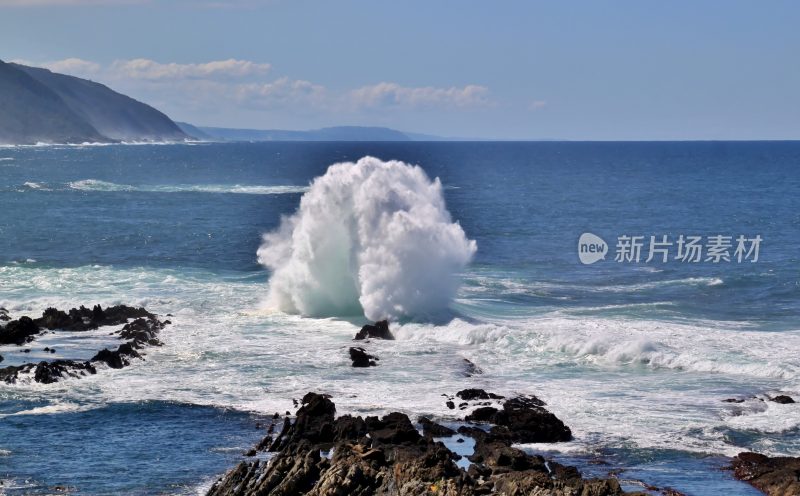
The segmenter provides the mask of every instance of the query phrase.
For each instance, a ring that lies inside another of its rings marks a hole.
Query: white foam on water
[[[352,369],[347,351],[360,322],[259,311],[264,283],[248,275],[187,270],[93,266],[54,269],[22,265],[0,267],[0,306],[8,308],[12,316],[40,314],[47,306],[66,308],[80,304],[140,304],[174,322],[160,334],[165,346],[146,348],[146,360],[134,360],[129,368],[99,370],[97,375],[45,385],[33,383],[5,387],[8,392],[57,405],[78,405],[168,399],[173,401],[269,413],[295,411],[291,400],[313,390],[333,395],[339,413],[378,414],[394,410],[456,421],[467,412],[447,409],[444,396],[468,387],[481,387],[503,395],[536,394],[572,429],[577,440],[547,448],[590,452],[604,446],[677,449],[731,455],[744,449],[723,434],[731,430],[777,435],[798,428],[798,407],[750,400],[741,405],[721,402],[724,398],[783,393],[795,396],[800,389],[800,331],[759,332],[721,322],[679,323],[551,314],[535,317],[473,321],[466,316],[441,325],[419,323],[391,324],[396,341],[373,341],[361,345],[380,358],[378,368]],[[787,454],[784,444],[763,444],[765,453]],[[465,378],[465,357],[484,372]]]

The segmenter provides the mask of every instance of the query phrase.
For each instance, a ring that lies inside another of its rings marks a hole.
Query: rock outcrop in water
[[[475,427],[465,427],[462,434],[474,437],[477,447],[471,458],[472,464],[467,471],[455,463],[462,458],[433,437],[439,434],[450,434],[452,430],[433,427],[431,420],[422,423],[428,434],[422,436],[405,414],[394,412],[382,417],[335,416],[335,405],[326,395],[307,393],[292,425],[287,419],[281,432],[269,449],[277,454],[268,462],[259,460],[241,463],[214,484],[208,492],[208,496],[383,495],[414,496],[428,494],[462,496],[489,494],[555,496],[613,496],[625,494],[615,479],[583,479],[576,469],[512,448],[509,435],[493,435]],[[548,438],[561,438],[564,432],[560,430]],[[519,408],[528,408],[529,402],[523,401]]]
[[[362,340],[370,338],[378,339],[391,340],[395,339],[389,328],[388,320],[383,320],[370,324],[364,325],[359,332],[355,335],[354,340]]]
[[[137,350],[149,346],[161,346],[157,337],[159,333],[170,321],[161,321],[153,314],[144,309],[120,305],[104,308],[96,304],[91,310],[83,306],[65,312],[54,308],[47,308],[39,319],[32,319],[26,316],[10,321],[0,329],[0,344],[13,344],[20,346],[32,341],[41,333],[46,331],[63,332],[83,332],[106,326],[126,324],[117,333],[117,337],[124,342],[114,350],[102,349],[88,361],[60,359],[0,368],[0,380],[9,383],[15,383],[25,374],[31,375],[32,380],[46,385],[68,377],[79,377],[96,373],[96,364],[102,362],[113,368],[121,368],[130,364],[130,358],[141,358],[141,354]]]
[[[377,365],[376,361],[378,358],[374,356],[367,353],[364,348],[355,347],[351,347],[349,350],[350,359],[352,360],[352,367],[369,367]]]
[[[747,482],[769,496],[795,496],[800,495],[800,457],[795,458],[789,457],[772,457],[750,452],[744,452],[736,456],[733,461],[734,474],[737,479]]]

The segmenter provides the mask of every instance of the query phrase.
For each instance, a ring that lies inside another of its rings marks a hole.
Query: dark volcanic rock
[[[88,362],[84,362],[68,360],[58,360],[51,362],[44,361],[37,363],[30,363],[19,366],[11,366],[0,369],[0,380],[10,384],[16,383],[20,374],[25,374],[33,371],[33,379],[37,382],[45,384],[53,383],[62,378],[69,377],[80,377],[89,374],[96,374],[96,369]]]
[[[441,443],[420,435],[406,415],[395,412],[380,418],[343,416],[335,419],[335,406],[327,396],[310,393],[304,397],[294,425],[287,421],[281,434],[273,445],[279,452],[267,463],[260,461],[242,462],[213,485],[208,492],[208,496],[219,496],[370,495],[415,496],[427,494],[450,496],[467,496],[488,494],[555,496],[620,496],[624,494],[615,480],[583,480],[577,470],[511,447],[507,439],[494,436],[479,429],[465,429],[476,438],[476,457],[468,473],[454,463],[459,457]],[[321,452],[329,452],[333,448],[331,459],[321,456]]]
[[[364,325],[354,338],[354,340],[361,340],[369,338],[391,340],[395,339],[389,329],[389,325],[387,320],[377,321],[374,325],[370,324]]]
[[[499,399],[503,399],[503,396],[495,395],[497,394],[487,392],[483,389],[469,388],[460,391],[456,393],[456,396],[466,401],[477,400]]]
[[[562,421],[543,407],[544,402],[533,396],[520,396],[506,401],[501,410],[488,406],[478,408],[464,418],[469,422],[488,422],[496,425],[490,430],[495,436],[507,438],[511,441],[518,443],[562,442],[572,440],[571,430]],[[485,391],[479,390],[488,395]]]
[[[77,377],[97,373],[93,363],[103,362],[114,368],[122,368],[130,363],[129,358],[141,358],[141,354],[136,350],[148,345],[161,345],[157,338],[158,333],[169,321],[161,321],[154,315],[144,309],[120,305],[104,309],[99,304],[90,309],[83,306],[65,312],[51,307],[44,311],[41,318],[34,320],[24,316],[0,329],[0,344],[12,343],[21,345],[32,340],[44,328],[50,330],[84,331],[104,326],[126,324],[118,333],[119,338],[126,341],[113,351],[108,349],[101,350],[88,362],[65,360],[58,360],[50,362],[29,363],[0,369],[0,380],[10,383],[16,382],[22,374],[32,372],[33,381],[48,384],[66,377]],[[55,353],[56,349],[46,348],[43,350]],[[28,353],[30,349],[24,349],[22,353]]]
[[[30,317],[24,316],[16,320],[8,322],[5,327],[0,328],[0,344],[13,344],[20,345],[32,341],[35,335],[41,331],[39,327]]]
[[[103,362],[107,364],[112,368],[119,369],[130,364],[128,358],[139,358],[141,356],[133,347],[130,343],[121,344],[116,351],[111,351],[108,349],[104,349],[97,353],[90,361],[93,362]]]
[[[425,417],[421,417],[417,420],[422,427],[424,437],[447,437],[456,434],[456,431],[450,428],[441,425]]]
[[[750,452],[742,452],[733,459],[734,476],[738,479],[748,483],[770,496],[789,496],[800,495],[800,458],[784,457],[770,457]]]
[[[507,428],[510,432],[513,441],[519,443],[562,442],[572,440],[571,430],[559,419],[555,415],[543,408],[543,402],[536,397],[518,397],[505,402],[501,411],[494,417],[494,423]]]
[[[148,312],[143,308],[130,307],[125,305],[112,306],[104,309],[99,305],[95,305],[91,310],[84,306],[73,308],[66,312],[53,308],[49,308],[44,311],[41,318],[35,320],[38,325],[51,330],[57,329],[75,331],[91,330],[106,325],[118,325],[126,323],[129,319],[146,318],[156,320],[156,316]]]
[[[69,360],[58,360],[51,362],[41,362],[35,366],[34,379],[38,383],[48,384],[53,383],[62,378],[68,376],[74,377],[83,376],[87,373],[91,374],[95,374],[96,370],[92,364],[88,362],[80,362]]]
[[[785,395],[780,395],[770,398],[770,401],[775,402],[781,404],[791,404],[795,403],[795,400],[789,396]]]
[[[352,361],[352,367],[366,367],[375,366],[378,364],[374,361],[378,358],[367,353],[363,348],[351,347],[349,350],[349,354]]]
[[[465,420],[469,422],[489,422],[494,421],[495,417],[499,412],[497,408],[491,407],[479,407],[470,414],[465,417]]]

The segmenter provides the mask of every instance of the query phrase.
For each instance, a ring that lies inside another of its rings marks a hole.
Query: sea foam
[[[302,196],[298,212],[282,220],[279,229],[264,236],[264,241],[258,252],[259,262],[274,271],[269,283],[267,307],[308,316],[338,316],[362,314],[370,319],[397,318],[427,319],[437,317],[448,306],[458,287],[458,274],[470,261],[476,250],[476,243],[468,239],[460,225],[452,220],[446,207],[439,179],[430,180],[421,168],[396,161],[384,162],[371,156],[354,163],[341,163],[330,166],[326,173],[313,181],[309,191]]]

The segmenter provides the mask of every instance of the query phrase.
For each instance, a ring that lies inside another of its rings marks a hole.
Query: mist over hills
[[[73,143],[96,142],[143,141],[165,142],[192,139],[167,116],[153,107],[116,92],[104,85],[84,79],[52,72],[48,70],[0,61],[0,144]]]

